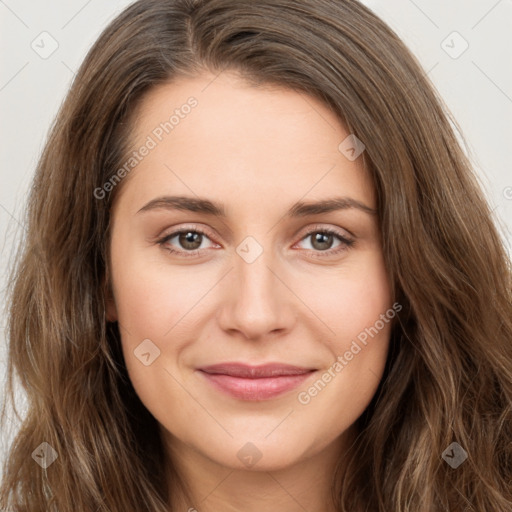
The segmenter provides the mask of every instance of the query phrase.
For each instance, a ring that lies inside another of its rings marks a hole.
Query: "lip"
[[[316,369],[295,366],[279,363],[272,363],[260,365],[251,365],[243,363],[234,363],[230,362],[207,366],[199,369],[199,371],[213,387],[235,398],[251,401],[259,401],[272,399],[296,388],[310,376]]]

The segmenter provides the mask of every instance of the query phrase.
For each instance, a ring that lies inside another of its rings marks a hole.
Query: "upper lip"
[[[252,365],[243,363],[231,362],[227,362],[199,368],[200,371],[211,374],[220,374],[242,378],[253,378],[251,379],[285,376],[301,375],[312,371],[315,369],[295,366],[279,363],[270,363],[259,365]]]

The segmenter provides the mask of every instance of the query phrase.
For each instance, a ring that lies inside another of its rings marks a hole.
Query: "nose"
[[[294,311],[294,294],[287,286],[285,272],[279,267],[270,250],[263,250],[262,254],[254,261],[249,263],[236,253],[233,257],[234,268],[226,277],[227,281],[223,283],[225,290],[217,317],[220,326],[223,330],[232,334],[237,333],[247,339],[256,340],[264,338],[271,334],[282,333],[289,331],[296,320],[296,315]]]

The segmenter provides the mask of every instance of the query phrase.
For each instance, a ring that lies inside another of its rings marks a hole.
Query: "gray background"
[[[512,70],[511,66],[512,0],[365,0],[367,4],[393,28],[416,55],[461,127],[469,155],[473,162],[497,218],[509,252],[512,226],[512,175],[510,166],[512,137]],[[103,29],[131,1],[79,0],[69,1],[0,0],[1,67],[0,72],[0,302],[4,307],[6,277],[22,227],[21,222],[25,199],[38,157],[43,146],[48,129],[87,50]],[[5,312],[0,317],[0,379],[5,375]],[[17,424],[13,417],[9,428],[0,433],[0,458],[4,457],[5,449]]]

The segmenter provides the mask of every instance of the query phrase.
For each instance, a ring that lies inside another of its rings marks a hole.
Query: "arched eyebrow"
[[[161,196],[150,201],[138,210],[137,214],[144,212],[160,209],[186,211],[205,214],[219,217],[226,218],[226,211],[224,205],[220,203],[213,202],[209,199],[189,196]],[[359,201],[349,197],[336,197],[317,201],[303,202],[299,201],[293,205],[287,212],[285,216],[290,218],[310,216],[340,210],[357,209],[371,215],[375,215],[377,211]]]

